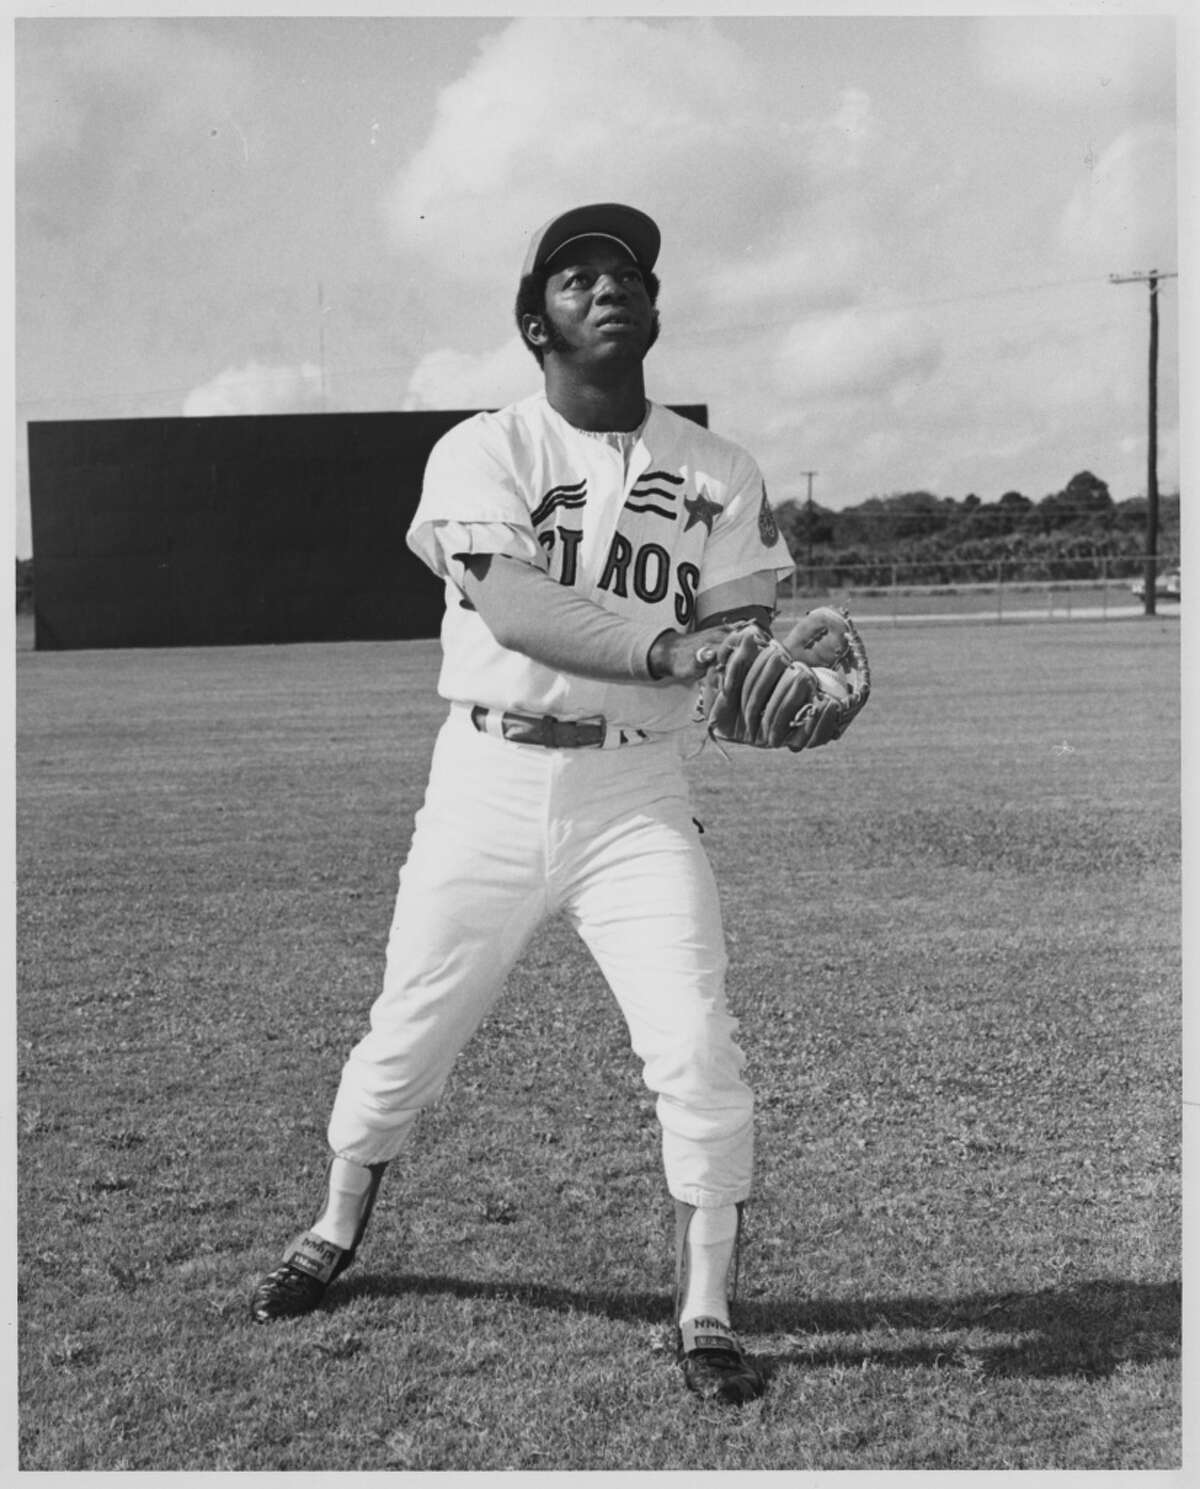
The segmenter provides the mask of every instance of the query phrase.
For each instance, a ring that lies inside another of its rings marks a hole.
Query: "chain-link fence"
[[[1145,555],[1093,558],[1052,557],[1014,561],[891,563],[884,561],[856,564],[798,566],[779,586],[779,605],[784,614],[823,604],[847,605],[856,617],[900,622],[974,617],[993,620],[1039,618],[1070,619],[1120,618],[1144,612]],[[1181,591],[1179,557],[1174,553],[1157,556],[1155,610],[1162,615],[1179,614]],[[18,619],[32,621],[34,573],[31,559],[17,563],[16,604]]]
[[[1146,555],[1115,557],[1043,557],[1014,561],[891,563],[884,561],[844,565],[800,565],[780,584],[779,601],[782,612],[807,609],[818,604],[846,605],[855,617],[901,622],[972,617],[983,619],[1100,619],[1125,617],[1145,612]],[[1181,593],[1179,556],[1161,554],[1156,558],[1155,612],[1178,615]]]

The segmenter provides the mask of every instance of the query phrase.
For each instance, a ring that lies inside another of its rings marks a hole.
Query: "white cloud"
[[[15,111],[17,159],[29,158],[43,149],[73,150],[87,145],[90,134],[115,122],[145,141],[219,122],[223,126],[250,94],[251,67],[234,49],[220,46],[183,20],[106,18],[42,24],[18,21]]]
[[[268,366],[251,361],[241,367],[225,369],[209,382],[189,393],[184,402],[182,412],[185,417],[242,415],[320,411],[324,406],[320,369],[317,365],[305,362],[297,366]]]
[[[861,297],[883,237],[894,238],[896,146],[876,117],[873,101],[861,86],[806,93],[801,69],[783,96],[768,87],[755,60],[704,19],[655,23],[621,18],[518,19],[479,48],[466,72],[440,92],[432,128],[394,185],[385,206],[395,243],[425,262],[423,273],[446,286],[453,333],[495,344],[495,306],[510,297],[529,233],[556,210],[587,198],[629,200],[653,212],[663,228],[664,344],[710,359],[713,325],[739,318],[723,335],[723,356],[737,357],[749,330],[783,326],[796,312],[846,306]],[[493,351],[475,345],[470,352],[439,352],[423,363],[409,393],[424,404],[478,402],[477,390],[508,385]],[[484,315],[473,327],[460,311],[460,281],[468,280]]]
[[[1174,21],[1168,16],[1036,15],[979,17],[976,23],[976,57],[985,80],[1014,92],[1059,103],[1103,98],[1110,103],[1125,103],[1134,97],[1151,100],[1174,96]]]
[[[774,368],[777,385],[791,396],[813,402],[851,398],[903,397],[908,388],[929,378],[941,361],[941,345],[938,336],[912,312],[854,308],[806,318],[793,326],[779,346]]]
[[[1063,213],[1058,228],[1058,244],[1071,261],[1081,269],[1114,272],[1153,268],[1176,268],[1176,236],[1175,131],[1152,123],[1124,132],[1098,158],[1088,176],[1074,191]]]
[[[752,61],[705,19],[654,25],[626,18],[519,19],[482,47],[468,72],[441,91],[430,136],[412,158],[385,204],[395,241],[445,272],[485,282],[510,282],[530,234],[554,212],[581,200],[627,199],[661,218],[676,268],[694,250],[709,251],[742,239],[788,199],[797,168],[793,142],[780,132],[777,109],[763,99]],[[776,144],[764,152],[761,141],[773,136]]]
[[[858,170],[869,159],[869,151],[878,144],[879,131],[870,96],[859,87],[842,90],[835,113],[826,119],[820,119],[804,131],[807,136],[807,155],[813,167],[827,178],[839,179],[848,172]]]
[[[425,356],[413,372],[402,404],[403,410],[498,407],[526,396],[541,386],[541,377],[533,357],[515,336],[501,347],[475,355],[451,349],[441,349]]]
[[[704,293],[715,306],[737,309],[765,301],[786,302],[790,309],[848,304],[860,293],[866,244],[855,232],[846,232],[844,225],[822,244],[813,239],[785,242],[756,255],[745,255],[714,265],[701,281]]]
[[[439,306],[441,349],[422,360],[408,387],[405,407],[491,407],[540,385],[536,366],[513,337],[499,344],[527,235],[551,213],[580,200],[613,198],[643,205],[663,226],[663,338],[647,371],[651,397],[708,403],[714,426],[745,443],[769,469],[773,496],[796,495],[796,469],[818,467],[834,500],[952,479],[970,490],[985,451],[1002,451],[1000,482],[1021,487],[1041,484],[1027,466],[1051,458],[1069,474],[1089,461],[1064,431],[1113,401],[1115,355],[1080,376],[1037,300],[1005,297],[1019,281],[1101,275],[1140,261],[1133,223],[1171,224],[1174,206],[1161,186],[1174,168],[1167,134],[1145,124],[1170,109],[1170,27],[1107,27],[1104,18],[1084,18],[1077,30],[1030,16],[979,28],[974,59],[989,89],[966,69],[953,83],[973,92],[973,122],[958,135],[929,127],[955,89],[889,79],[848,50],[836,68],[798,47],[786,79],[710,21],[575,18],[517,19],[482,45],[439,96],[434,120],[386,200],[392,238]],[[1037,321],[1026,357],[999,356],[995,349],[1018,315]]]

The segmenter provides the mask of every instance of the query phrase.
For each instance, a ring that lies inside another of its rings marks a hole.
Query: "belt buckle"
[[[602,715],[594,715],[578,721],[578,728],[593,727],[598,730],[598,738],[593,742],[589,743],[586,747],[597,748],[602,748],[607,734],[607,719]]]
[[[602,748],[606,734],[607,728],[605,717],[599,715],[577,720],[560,720],[553,716],[546,715],[541,720],[544,743],[548,748]],[[594,741],[585,740],[582,736],[588,728],[597,728],[599,737]]]

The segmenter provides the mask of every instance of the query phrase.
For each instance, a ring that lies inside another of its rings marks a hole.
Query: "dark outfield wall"
[[[31,422],[29,429],[32,536],[35,565],[35,645],[38,650],[412,638],[439,634],[443,587],[406,548],[404,536],[417,503],[425,460],[438,437],[474,411]],[[693,404],[677,410],[706,425],[707,408]]]

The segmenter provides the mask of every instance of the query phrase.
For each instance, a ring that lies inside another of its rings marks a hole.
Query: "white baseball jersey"
[[[408,546],[447,584],[439,693],[447,700],[571,719],[603,714],[611,725],[655,732],[684,729],[692,719],[693,695],[682,687],[633,682],[609,683],[555,670],[499,644],[462,594],[463,569],[455,554],[506,554],[530,563],[607,609],[656,632],[692,628],[699,593],[763,570],[791,573],[792,561],[778,531],[757,463],[740,447],[655,403],[627,457],[611,438],[578,430],[555,411],[542,391],[495,413],[479,413],[451,429],[433,448],[426,468],[421,499],[408,534]]]

